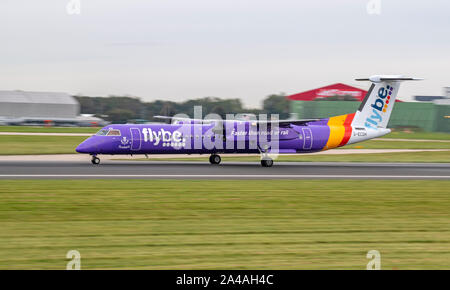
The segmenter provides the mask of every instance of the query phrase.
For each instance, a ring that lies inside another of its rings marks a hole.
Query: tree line
[[[236,98],[232,99],[225,99],[214,97],[207,97],[187,100],[182,102],[177,102],[161,100],[157,100],[150,102],[143,102],[140,98],[125,96],[93,97],[85,96],[74,96],[80,104],[80,110],[81,114],[93,114],[106,120],[116,123],[125,123],[134,120],[153,120],[153,116],[160,115],[171,116],[182,113],[187,115],[193,117],[194,106],[202,106],[202,112],[203,116],[212,113],[218,114],[225,119],[227,114],[237,114],[248,113],[257,115],[262,113],[269,114],[279,114],[280,118],[289,118],[289,103],[284,94],[273,94],[266,97],[263,101],[263,109],[248,109],[244,107],[240,99]]]

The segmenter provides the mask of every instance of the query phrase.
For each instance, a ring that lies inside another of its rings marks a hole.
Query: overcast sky
[[[368,14],[366,7],[369,0],[318,0],[314,1],[282,0],[81,0],[81,14],[67,14],[66,6],[71,0],[0,0],[0,90],[16,90],[57,91],[94,96],[121,95],[126,94],[140,97],[145,100],[163,99],[178,101],[196,97],[215,96],[225,98],[241,98],[248,107],[258,107],[266,95],[282,92],[291,94],[338,82],[368,88],[369,84],[352,81],[357,77],[367,77],[374,74],[402,74],[427,78],[424,82],[404,83],[399,94],[401,99],[409,101],[414,94],[442,95],[442,88],[450,85],[450,0],[381,0],[381,14]]]

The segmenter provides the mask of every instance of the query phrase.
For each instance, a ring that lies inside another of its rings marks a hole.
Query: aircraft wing
[[[255,122],[260,123],[274,124],[278,124],[281,126],[286,126],[291,124],[298,125],[303,125],[310,122],[318,121],[321,119],[284,119],[280,120],[268,120],[262,121],[260,120]]]
[[[179,117],[161,116],[154,116],[154,118],[169,120],[189,121],[196,123],[205,123],[207,124],[217,122],[234,122],[232,123],[239,122],[248,122],[254,124],[279,124],[279,126],[287,126],[291,124],[298,125],[303,125],[310,122],[318,121],[321,119],[295,119],[273,120],[234,120],[212,119],[195,119]]]

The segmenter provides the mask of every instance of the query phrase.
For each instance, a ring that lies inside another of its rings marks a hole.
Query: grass
[[[375,140],[371,140],[345,146],[340,149],[450,149],[450,142],[421,142],[410,140],[412,141],[392,141],[376,139]]]
[[[47,154],[58,154],[75,153],[75,147],[88,137],[72,136],[20,136],[2,135],[0,138],[0,155],[12,155]]]
[[[96,133],[101,127],[55,127],[33,126],[0,126],[0,132],[9,132],[32,133]]]
[[[450,269],[450,181],[395,181],[381,180],[373,181],[351,180],[346,181],[270,180],[213,180],[209,181],[135,180],[1,180],[0,188],[0,269],[65,269],[67,251],[74,249],[81,252],[81,269],[365,269],[367,263],[366,254],[372,248],[381,252],[381,269]]]
[[[437,140],[450,140],[450,133],[430,132],[416,132],[408,133],[399,131],[395,131],[385,136],[382,137],[384,138],[388,138],[409,139],[418,139]]]

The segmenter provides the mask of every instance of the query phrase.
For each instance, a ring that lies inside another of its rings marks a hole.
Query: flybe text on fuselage
[[[177,131],[172,132],[170,131],[165,130],[162,128],[158,130],[153,130],[150,128],[144,128],[143,127],[142,132],[144,138],[144,142],[149,142],[154,144],[152,145],[158,146],[161,142],[162,144],[172,142],[179,143],[183,142],[183,140],[181,132]]]
[[[386,87],[382,87],[378,90],[378,94],[376,99],[374,103],[372,105],[371,103],[372,111],[372,115],[366,118],[365,126],[371,128],[376,129],[378,126],[383,120],[383,113],[385,113],[388,107],[389,101],[390,103],[391,96],[393,93],[393,87],[388,85]]]

